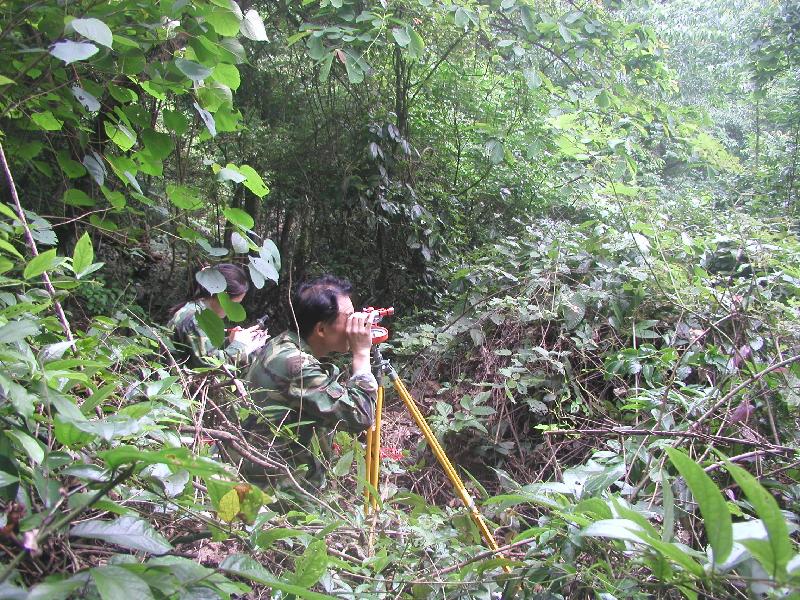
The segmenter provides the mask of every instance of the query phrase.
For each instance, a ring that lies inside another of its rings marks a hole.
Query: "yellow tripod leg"
[[[381,442],[382,412],[384,397],[384,388],[381,384],[378,389],[377,394],[375,421],[375,429],[372,438],[373,447],[372,452],[372,460],[371,483],[375,489],[378,496],[380,495],[379,482],[380,464],[381,458],[380,454]],[[371,502],[373,511],[377,508],[377,497],[373,497]]]
[[[384,395],[384,386],[380,385],[377,392],[375,419],[374,425],[367,432],[365,466],[366,464],[366,478],[369,484],[379,493],[380,448],[381,437],[382,410]],[[368,487],[365,491],[365,514],[369,514],[370,505],[374,510],[377,506],[377,499],[372,495],[371,491]]]
[[[463,503],[468,508],[471,517],[490,549],[497,551],[499,547],[478,509],[473,499],[465,487],[460,477],[454,468],[404,384],[393,370],[389,373],[393,384],[398,393],[408,409],[440,464],[450,480],[453,486]],[[507,566],[503,568],[507,573],[512,571]]]
[[[367,431],[366,439],[365,454],[365,477],[368,483],[372,483],[371,479],[372,467],[372,461],[373,439],[375,431],[375,427],[374,426]],[[365,516],[369,514],[371,494],[370,488],[367,486],[365,489],[365,504],[364,508]]]

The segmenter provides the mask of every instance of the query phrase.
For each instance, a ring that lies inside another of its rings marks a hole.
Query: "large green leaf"
[[[234,322],[241,322],[245,320],[247,315],[243,306],[239,303],[232,301],[228,294],[224,292],[217,294],[217,297],[225,313],[227,318]]]
[[[209,77],[213,70],[203,66],[196,62],[180,58],[176,58],[175,63],[176,67],[188,78],[194,81],[201,81]]]
[[[215,267],[208,267],[199,271],[195,274],[195,278],[202,286],[208,292],[209,296],[223,292],[224,292],[227,286],[227,282],[223,274]]]
[[[92,43],[84,42],[74,42],[70,40],[67,40],[54,43],[50,49],[50,54],[62,60],[67,64],[85,60],[99,52],[99,48]]]
[[[30,260],[23,271],[23,278],[28,279],[38,276],[47,271],[52,269],[63,261],[63,258],[56,256],[57,249],[53,248],[42,253]]]
[[[238,170],[246,177],[243,185],[260,198],[262,198],[268,194],[270,190],[264,182],[261,177],[253,168],[248,165],[241,165]]]
[[[213,345],[218,348],[222,346],[225,340],[225,335],[224,324],[221,318],[210,309],[206,308],[197,316],[197,320],[200,327],[206,334]]]
[[[21,319],[19,320],[11,321],[0,327],[0,343],[12,343],[20,341],[30,336],[38,334],[40,327],[39,322],[29,319]]]
[[[246,578],[276,590],[310,600],[336,600],[335,597],[311,591],[299,586],[279,580],[251,557],[241,554],[235,554],[227,557],[220,565],[220,570],[241,577]]]
[[[258,271],[264,279],[268,279],[276,283],[279,281],[279,274],[277,270],[270,261],[260,257],[251,257],[250,258],[251,275],[253,270]]]
[[[171,544],[146,521],[133,517],[125,516],[112,521],[92,520],[76,524],[70,529],[70,536],[97,539],[128,549],[159,555],[164,554],[172,550]]]
[[[33,462],[37,464],[41,464],[45,456],[45,452],[41,443],[26,433],[16,429],[7,429],[6,434],[15,441],[20,448],[23,449]]]
[[[241,34],[248,39],[256,41],[268,41],[268,39],[263,21],[257,11],[251,9],[246,12],[240,26]]]
[[[768,543],[758,545],[760,552],[762,565],[772,576],[779,580],[783,580],[786,575],[786,566],[794,554],[792,542],[790,538],[785,518],[776,500],[758,481],[755,477],[737,465],[727,462],[726,467],[748,499],[766,528],[768,535]]]
[[[217,512],[220,519],[230,523],[235,519],[240,510],[240,504],[239,495],[236,489],[231,489],[223,495],[219,502]]]
[[[673,464],[684,479],[700,509],[707,537],[713,551],[714,564],[722,564],[730,554],[733,544],[733,539],[731,517],[725,501],[719,489],[703,468],[681,451],[673,448],[667,448],[666,451]]]
[[[215,81],[225,85],[232,90],[236,90],[240,86],[241,80],[240,74],[238,68],[234,65],[224,63],[220,63],[215,66],[212,76]]]
[[[423,39],[417,31],[411,27],[407,27],[406,30],[408,32],[410,39],[410,44],[408,48],[409,56],[415,59],[421,59],[424,52],[425,44]]]
[[[255,224],[254,219],[245,211],[241,209],[229,207],[227,207],[222,211],[227,220],[236,225],[244,229],[249,230],[253,228]]]
[[[108,48],[112,48],[113,40],[113,35],[111,29],[102,21],[96,18],[79,18],[73,20],[69,23],[68,27],[90,40]]]
[[[173,471],[183,469],[194,475],[201,476],[207,476],[226,473],[225,468],[221,465],[209,459],[192,454],[188,448],[169,448],[157,451],[151,451],[141,450],[133,446],[120,446],[110,450],[98,452],[98,456],[112,469],[122,465],[138,463],[143,465],[156,464],[165,464],[171,467]]]
[[[91,239],[88,233],[84,233],[75,245],[73,256],[73,269],[79,279],[81,274],[92,265],[94,257],[93,247]]]
[[[179,208],[186,210],[194,210],[198,209],[203,205],[203,201],[198,190],[189,186],[169,183],[166,188],[167,196],[172,203]]]
[[[392,29],[392,34],[395,41],[398,45],[404,48],[408,46],[411,41],[411,37],[408,32],[406,28],[396,27]]]
[[[149,585],[146,581],[126,568],[112,565],[91,569],[91,574],[102,600],[150,600],[154,598]]]
[[[172,152],[174,148],[174,144],[172,138],[169,134],[158,132],[151,129],[146,129],[142,131],[141,137],[146,149],[154,159],[162,160],[168,157]]]
[[[295,571],[290,577],[290,582],[294,584],[305,588],[309,588],[316,584],[322,576],[326,572],[328,564],[328,555],[325,541],[320,538],[311,542],[306,549],[301,557],[295,561]]]

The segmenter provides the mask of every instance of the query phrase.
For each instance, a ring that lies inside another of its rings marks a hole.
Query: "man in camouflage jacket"
[[[324,468],[311,450],[315,439],[323,456],[329,456],[332,433],[337,429],[355,433],[367,430],[373,424],[378,386],[370,367],[371,331],[370,315],[354,312],[350,283],[331,276],[324,276],[298,286],[293,296],[292,307],[298,331],[289,331],[270,340],[253,359],[247,378],[258,413],[247,420],[246,428],[271,439],[271,451],[275,451],[294,469],[308,464],[306,479],[313,487],[324,484]],[[351,376],[345,380],[336,366],[319,360],[332,353],[349,351],[352,355]],[[253,478],[253,466],[245,465],[244,472]],[[290,433],[292,439],[285,441],[282,433]]]

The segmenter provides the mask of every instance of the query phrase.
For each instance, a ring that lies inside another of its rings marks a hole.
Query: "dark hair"
[[[249,289],[249,280],[247,275],[243,268],[237,265],[229,263],[223,263],[213,267],[224,276],[226,283],[226,287],[225,291],[231,298],[245,294]],[[196,301],[213,296],[200,284],[193,277],[193,291],[189,300],[178,304],[174,306],[170,309],[170,314],[174,314],[189,301]]]
[[[329,323],[334,321],[339,313],[338,297],[343,296],[349,297],[352,291],[352,286],[349,281],[330,275],[324,275],[314,279],[298,284],[292,296],[292,305],[300,337],[305,339],[319,322]]]

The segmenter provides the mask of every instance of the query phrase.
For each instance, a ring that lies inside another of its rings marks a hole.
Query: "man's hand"
[[[373,320],[373,315],[361,312],[355,312],[349,316],[346,326],[346,332],[353,357],[352,366],[353,375],[361,373],[370,373],[370,351],[372,343],[371,327]]]
[[[361,312],[354,312],[348,318],[346,326],[346,333],[350,347],[353,354],[366,352],[368,354],[372,344],[371,325],[372,324],[371,315]]]

